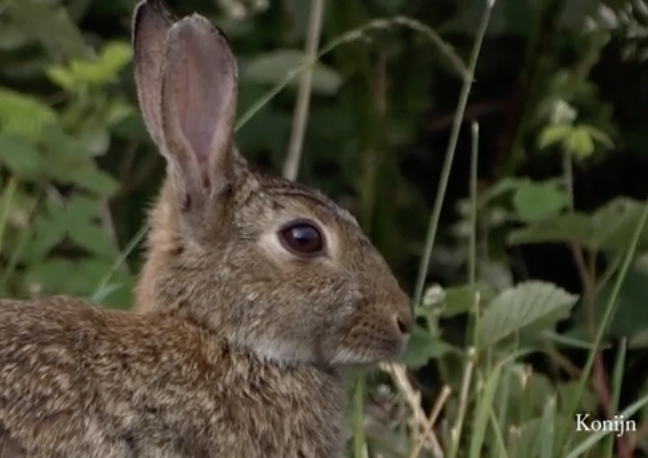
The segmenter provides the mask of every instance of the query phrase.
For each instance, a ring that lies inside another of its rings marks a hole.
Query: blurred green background
[[[642,0],[498,0],[492,11],[463,120],[426,283],[454,289],[455,298],[462,296],[459,286],[474,281],[495,293],[527,280],[548,281],[576,295],[587,287],[573,250],[575,244],[585,249],[588,275],[603,280],[588,306],[584,300],[551,321],[551,329],[566,339],[588,340],[587,325],[602,315],[621,258],[635,226],[648,189],[648,6]],[[89,297],[110,307],[129,308],[140,262],[140,244],[145,214],[165,168],[145,130],[135,101],[129,29],[134,0],[0,0],[0,296],[24,297],[60,293]],[[319,46],[340,40],[313,68],[312,95],[298,179],[323,190],[354,213],[408,291],[414,291],[431,212],[440,179],[462,81],[455,59],[467,63],[485,4],[483,0],[327,0]],[[302,0],[168,0],[179,16],[198,11],[223,28],[230,39],[241,69],[239,114],[255,112],[236,134],[241,152],[250,160],[280,174],[289,142],[299,75],[257,111],[254,106],[303,61],[311,1]],[[646,392],[648,329],[648,265],[640,247],[622,285],[613,318],[603,337],[608,349],[601,353],[601,370],[610,376],[619,342],[629,343],[620,402],[623,406]],[[437,326],[421,325],[406,361],[427,408],[442,382],[454,385],[451,367],[440,361],[446,344],[463,346],[471,308],[448,299]],[[469,183],[473,120],[479,123],[478,203],[476,279],[470,279]],[[561,346],[560,357],[537,353],[528,361],[555,383],[570,379],[569,366],[582,367],[588,351]],[[569,160],[572,193],[562,185],[566,156]]]

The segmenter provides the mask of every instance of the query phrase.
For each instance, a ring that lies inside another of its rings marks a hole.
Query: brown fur
[[[198,14],[178,21],[159,0],[147,0],[138,5],[134,17],[135,68],[140,103],[148,129],[168,164],[168,176],[151,213],[146,262],[138,285],[135,312],[108,311],[83,301],[60,296],[25,302],[0,300],[0,458],[105,458],[294,457],[341,458],[344,446],[345,368],[388,360],[402,353],[413,320],[409,302],[380,255],[362,233],[353,217],[317,191],[251,169],[232,144],[236,102],[236,63],[223,36]],[[276,234],[281,227],[297,219],[308,219],[321,229],[327,246],[321,255],[303,258],[281,247]]]

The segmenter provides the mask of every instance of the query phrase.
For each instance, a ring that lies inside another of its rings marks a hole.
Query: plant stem
[[[429,267],[430,259],[436,237],[442,208],[448,183],[460,130],[473,81],[476,66],[484,36],[489,22],[491,12],[496,0],[487,0],[480,22],[475,42],[470,56],[467,75],[465,76],[459,98],[458,106],[454,118],[436,198],[434,204],[416,283],[414,297],[414,305],[420,304]]]
[[[302,72],[299,85],[296,103],[292,121],[292,129],[287,156],[283,168],[283,176],[291,181],[297,178],[308,117],[308,113],[311,93],[313,69],[311,65]],[[318,49],[324,13],[325,0],[312,0],[309,22],[305,46],[305,52],[307,61],[315,62],[317,58]]]

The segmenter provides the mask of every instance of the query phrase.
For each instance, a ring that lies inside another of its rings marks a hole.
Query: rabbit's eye
[[[291,223],[280,230],[279,234],[279,238],[283,246],[292,253],[298,256],[314,256],[320,254],[324,247],[323,237],[319,229],[313,223],[302,221]]]

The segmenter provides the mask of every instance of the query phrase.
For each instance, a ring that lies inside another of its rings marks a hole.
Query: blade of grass
[[[452,166],[457,143],[468,99],[472,85],[476,66],[484,36],[489,22],[491,12],[496,0],[487,0],[483,11],[474,45],[470,56],[467,75],[465,76],[453,122],[440,180],[427,234],[416,283],[414,295],[414,303],[417,307],[421,301],[429,266],[431,254],[435,241],[441,212]]]
[[[485,438],[487,428],[489,421],[489,415],[491,411],[494,398],[498,387],[502,369],[502,365],[497,365],[487,378],[483,390],[479,394],[479,398],[476,415],[473,426],[469,450],[469,458],[480,458]]]
[[[467,352],[466,361],[460,392],[458,413],[455,425],[451,428],[451,438],[450,451],[448,455],[449,458],[455,458],[458,453],[465,421],[465,415],[467,408],[473,377],[473,372],[476,362],[476,357],[477,353],[475,347],[470,347]]]
[[[17,180],[12,176],[9,180],[5,188],[4,197],[2,204],[2,210],[0,214],[0,249],[1,251],[4,238],[4,233],[8,223],[9,212],[14,194],[17,187]]]
[[[540,434],[540,458],[553,458],[556,430],[555,432],[556,409],[556,398],[552,395],[548,400],[543,411]]]
[[[145,223],[132,238],[120,255],[115,261],[108,272],[104,277],[92,295],[90,300],[93,302],[99,302],[99,300],[106,295],[105,289],[115,273],[145,236],[147,232],[147,226]]]
[[[358,377],[353,396],[353,458],[366,458],[366,440],[364,432],[364,408],[365,378],[362,376]]]
[[[620,395],[622,386],[626,359],[627,345],[627,341],[625,338],[621,340],[618,350],[613,371],[612,384],[611,408],[612,412],[616,412],[619,406]],[[606,451],[606,456],[612,457],[615,442],[614,437],[611,436],[606,439],[606,446],[604,447]]]
[[[311,93],[312,79],[312,66],[310,66],[302,72],[299,85],[296,103],[292,120],[292,129],[287,156],[284,163],[283,172],[283,176],[291,181],[297,178],[305,132],[308,119],[308,113]],[[305,47],[306,56],[313,62],[317,61],[317,50],[319,43],[324,13],[325,0],[312,0],[311,5],[311,12],[309,21]]]
[[[499,426],[497,417],[491,405],[491,407],[489,414],[490,424],[493,431],[494,436],[497,447],[497,452],[496,456],[500,458],[508,458],[508,452],[506,446],[506,442]]]
[[[607,302],[604,314],[600,323],[593,345],[593,349],[589,352],[588,357],[580,378],[576,395],[572,402],[569,412],[572,416],[576,411],[578,406],[582,398],[586,384],[590,377],[596,355],[606,329],[616,308],[615,306],[620,292],[621,287],[634,258],[641,235],[648,219],[648,200],[646,200],[644,208],[626,253],[611,294]]]

